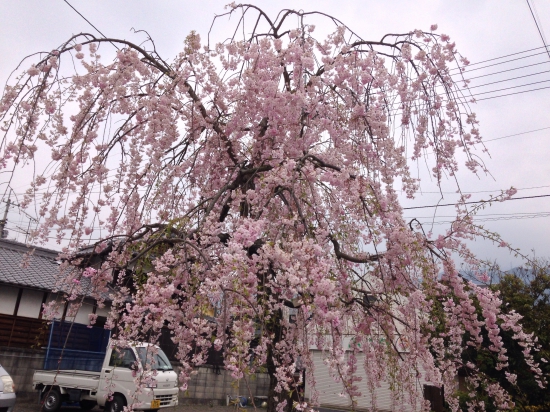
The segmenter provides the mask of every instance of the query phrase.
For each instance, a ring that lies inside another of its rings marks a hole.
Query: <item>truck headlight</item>
[[[15,391],[15,389],[13,381],[11,377],[9,376],[1,376],[0,379],[2,381],[4,390],[3,388],[4,393],[14,393]]]

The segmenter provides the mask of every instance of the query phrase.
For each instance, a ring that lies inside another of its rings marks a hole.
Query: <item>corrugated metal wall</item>
[[[349,396],[343,394],[343,386],[341,382],[336,382],[331,376],[329,372],[329,368],[323,361],[323,352],[313,350],[312,353],[315,370],[316,389],[319,394],[319,402],[320,406],[337,408],[342,409],[347,409],[351,408],[351,402]],[[380,388],[377,388],[374,393],[376,400],[376,406],[378,411],[403,411],[417,409],[411,407],[405,408],[400,404],[396,404],[392,399],[392,394],[389,382],[383,382]],[[360,389],[362,396],[357,399],[357,410],[371,410],[373,405],[371,394],[366,385],[366,375],[363,368],[364,354],[357,354],[358,367],[357,376],[361,377],[362,381],[356,383]],[[422,398],[423,382],[419,382],[418,387],[419,398]],[[311,389],[306,383],[306,398],[311,399]],[[420,404],[416,406],[420,410]]]

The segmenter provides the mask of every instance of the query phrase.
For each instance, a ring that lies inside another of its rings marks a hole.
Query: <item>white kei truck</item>
[[[109,341],[100,371],[76,370],[36,370],[33,376],[33,388],[40,392],[41,406],[44,412],[57,412],[61,406],[63,402],[79,402],[81,409],[88,410],[97,405],[109,412],[121,412],[125,406],[132,406],[137,410],[156,411],[160,409],[176,406],[178,402],[178,389],[177,375],[163,351],[157,346],[145,343],[133,343],[126,347],[118,347],[114,341]],[[146,376],[147,365],[156,372],[145,380],[142,385],[136,385],[136,377]]]

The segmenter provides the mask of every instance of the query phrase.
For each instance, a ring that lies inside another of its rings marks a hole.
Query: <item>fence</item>
[[[47,344],[48,334],[48,327],[47,320],[21,317],[10,315],[0,314],[0,346],[11,348],[41,348]]]

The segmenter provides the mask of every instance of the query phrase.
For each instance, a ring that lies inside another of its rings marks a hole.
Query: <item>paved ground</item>
[[[211,407],[207,405],[181,405],[181,404],[176,407],[163,409],[161,411],[170,412],[234,412],[235,408],[224,406],[215,406]],[[19,401],[16,404],[13,412],[40,412],[40,407],[37,402]],[[78,406],[67,406],[63,405],[60,412],[83,412]],[[96,406],[91,412],[96,412],[103,411]],[[253,412],[253,408],[247,408],[252,412]]]
[[[211,407],[208,405],[189,405],[181,404],[176,407],[163,409],[162,412],[235,412],[235,407],[220,406],[216,405]],[[17,402],[13,412],[40,412],[40,408],[37,402],[30,402],[25,400]],[[59,412],[82,412],[78,406],[63,406]],[[319,408],[318,412],[345,412],[333,409]],[[250,407],[248,408],[240,408],[240,411],[247,410],[251,412],[254,412],[254,408]],[[96,406],[91,412],[98,412],[103,411]],[[265,412],[265,409],[258,408],[258,411]]]
[[[192,405],[188,406],[184,405],[179,405],[179,406],[172,408],[163,409],[163,411],[170,412],[231,412],[233,411],[230,407],[220,406],[210,407],[202,405]],[[16,405],[13,412],[39,412],[40,408],[37,404],[21,403]],[[59,412],[82,412],[78,406],[63,406]],[[97,407],[92,410],[92,412],[98,412],[103,411]]]

